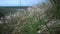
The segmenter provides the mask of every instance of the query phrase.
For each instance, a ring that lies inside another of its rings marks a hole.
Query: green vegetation
[[[42,3],[42,5],[38,6],[38,5],[35,7],[30,8],[30,12],[29,9],[25,10],[27,9],[22,9],[18,10],[14,8],[12,8],[10,9],[11,8],[7,9],[9,8],[4,9],[0,9],[0,16],[2,16],[4,18],[0,20],[1,21],[2,21],[0,24],[0,34],[56,34],[60,34],[60,6],[59,5],[60,1],[59,3],[60,0],[49,0],[50,2],[46,4],[47,3]],[[39,8],[41,7],[41,11],[36,9],[40,9]],[[11,10],[11,15],[10,13]],[[49,8],[48,6],[49,4]],[[8,18],[9,16],[9,20]],[[29,7],[28,6],[28,8],[29,8]],[[47,8],[46,9],[46,7],[47,7]],[[32,8],[33,8],[33,9],[32,10]],[[4,13],[4,11],[5,11],[5,12]],[[8,14],[8,15],[7,16],[7,14]],[[5,17],[6,16],[8,17]],[[45,32],[46,33],[44,33],[44,32]]]

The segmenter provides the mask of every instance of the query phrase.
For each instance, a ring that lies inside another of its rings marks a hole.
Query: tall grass
[[[56,32],[57,30],[55,31],[55,28],[54,29],[50,29],[51,28],[51,24],[52,24],[51,21],[53,21],[53,23],[56,22],[52,20],[56,20],[56,19],[59,19],[60,17],[59,15],[60,15],[60,12],[59,11],[60,11],[60,8],[58,6],[55,5],[58,5],[58,2],[56,2],[56,4],[55,4],[55,1],[54,0],[53,1],[52,0],[50,0],[51,6],[48,7],[48,5],[45,4],[43,4],[42,8],[39,7],[32,7],[30,9],[27,9],[27,10],[20,10],[20,11],[17,10],[17,12],[13,14],[10,13],[10,15],[9,15],[5,18],[5,21],[4,21],[5,23],[0,24],[1,26],[0,26],[0,34],[39,34],[43,32],[45,32],[44,30],[48,30],[48,33],[45,34],[56,34],[55,32]],[[52,33],[52,31],[51,30],[54,30],[54,33]],[[48,25],[50,21],[50,25]],[[9,19],[7,19],[9,17]],[[44,7],[44,6],[46,6]],[[59,28],[58,29],[59,30]],[[47,7],[47,8],[46,8]],[[39,9],[40,9],[40,10]],[[3,21],[3,20],[2,20]],[[57,29],[57,28],[56,28]]]

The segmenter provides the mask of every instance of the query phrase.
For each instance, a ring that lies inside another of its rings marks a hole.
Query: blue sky
[[[44,2],[44,0],[0,0],[0,6],[31,6],[36,4],[40,2]]]

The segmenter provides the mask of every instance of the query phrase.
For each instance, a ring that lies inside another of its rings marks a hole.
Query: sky
[[[31,6],[36,4],[40,2],[44,2],[44,0],[0,0],[0,6]]]

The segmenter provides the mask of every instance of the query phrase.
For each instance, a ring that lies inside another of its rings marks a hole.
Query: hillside
[[[17,12],[18,9],[22,9],[26,10],[29,6],[0,6],[0,15],[1,13],[5,14],[5,15],[10,13],[11,11],[12,14],[16,12]]]

